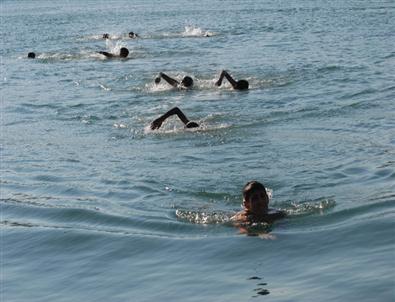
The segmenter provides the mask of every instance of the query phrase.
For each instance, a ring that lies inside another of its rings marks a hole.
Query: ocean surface
[[[94,1],[4,0],[0,2],[1,16],[1,200],[1,276],[0,301],[359,301],[395,301],[395,4],[394,0],[358,1],[269,0],[265,1],[162,1],[124,0]],[[228,219],[241,209],[241,188],[251,179],[265,183],[272,196],[271,207],[287,211],[288,217],[269,226],[260,223],[241,230]],[[202,127],[187,131],[177,118],[169,118],[157,132],[149,129],[150,122],[176,105]],[[179,79],[188,74],[196,80],[194,90],[176,90],[165,83],[153,84],[160,71]],[[237,79],[248,79],[251,88],[244,92],[232,90],[227,81],[220,88],[213,85],[224,68]],[[122,45],[130,50],[128,59],[107,59],[96,51],[117,52]],[[133,40],[126,36],[132,30],[142,37]],[[34,60],[26,57],[31,50],[38,55]],[[109,33],[110,40],[102,40],[103,33]]]

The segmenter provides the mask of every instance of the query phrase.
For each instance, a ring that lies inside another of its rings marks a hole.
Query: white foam
[[[145,90],[148,92],[154,92],[152,93],[159,92],[168,91],[174,89],[174,87],[167,83],[164,83],[163,79],[161,82],[157,84],[155,83],[151,83],[145,84]]]
[[[115,45],[111,40],[107,39],[106,40],[106,47],[108,48],[109,52],[115,55],[118,55],[120,53],[120,49],[123,47],[127,48],[127,44],[125,42],[121,41],[116,41]]]
[[[195,121],[201,126],[194,128],[187,128],[176,118],[170,118],[169,120],[165,121],[162,125],[160,129],[153,130],[150,128],[150,124],[144,127],[144,134],[175,134],[189,132],[207,132],[230,128],[231,124],[222,123],[218,124],[208,124],[203,121],[199,121],[201,120]]]
[[[184,31],[181,35],[185,37],[209,37],[215,35],[211,32],[207,31],[205,31],[199,27],[191,26],[185,26]]]

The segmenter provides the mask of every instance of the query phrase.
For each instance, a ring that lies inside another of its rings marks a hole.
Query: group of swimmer
[[[133,32],[134,31],[132,31],[128,33],[128,37],[131,39],[133,39],[140,38],[140,34],[139,36],[138,34]],[[110,35],[108,33],[104,33],[102,36],[103,39],[110,39]]]
[[[96,52],[102,55],[103,55],[108,58],[127,58],[129,54],[129,50],[125,47],[121,47],[119,53],[120,54],[115,54],[104,51],[98,51]],[[141,36],[132,31],[128,33],[128,37],[131,39],[141,38],[139,37]],[[27,57],[31,59],[33,59],[36,57],[36,53],[32,52],[29,52]],[[106,40],[109,39],[110,39],[110,35],[108,33],[104,33],[102,36],[102,38]]]
[[[261,183],[257,181],[250,181],[243,187],[243,210],[231,217],[231,221],[235,223],[249,224],[262,222],[272,224],[275,220],[286,217],[285,212],[269,208],[269,198],[265,186]],[[197,128],[201,126],[196,122],[190,121],[186,116],[178,107],[174,107],[150,123],[151,130],[159,129],[164,121],[171,116],[176,115],[182,121],[186,128]],[[161,71],[154,81],[158,85],[162,79],[170,85],[176,88],[183,89],[189,89],[193,87],[194,83],[192,77],[186,76],[180,81],[173,78],[162,72]],[[242,91],[250,89],[248,80],[235,80],[227,71],[223,70],[214,85],[221,86],[225,77],[231,85],[233,89]],[[97,52],[108,58],[126,58],[129,54],[129,50],[125,47],[121,47],[118,55],[103,51]],[[133,32],[129,32],[128,37],[134,39],[141,37]],[[34,52],[28,52],[28,58],[34,59],[36,55]],[[108,33],[102,35],[103,40],[111,38]]]
[[[186,128],[196,128],[200,125],[196,122],[190,121],[182,111],[177,107],[175,107],[170,110],[158,118],[153,121],[150,126],[151,130],[155,130],[160,128],[163,122],[169,117],[173,115],[177,115],[179,119],[183,122]],[[185,76],[180,82],[170,77],[164,73],[160,72],[159,75],[155,80],[156,84],[160,83],[161,79],[163,79],[172,86],[177,88],[186,89],[192,88],[193,84],[193,79],[189,76]],[[223,70],[220,75],[219,80],[214,84],[221,87],[224,76],[230,83],[235,90],[248,90],[249,84],[247,80],[235,80],[227,71]]]
[[[269,198],[265,186],[261,183],[257,181],[250,181],[243,187],[243,210],[235,214],[231,219],[232,222],[239,224],[248,224],[260,222],[264,222],[270,224],[277,220],[285,217],[286,213],[283,211],[271,209],[269,207]],[[171,116],[176,115],[182,121],[186,128],[195,128],[199,127],[198,122],[190,121],[187,117],[178,107],[174,107],[153,121],[150,125],[151,130],[159,129],[164,121]],[[187,89],[193,87],[193,79],[189,76],[185,76],[180,82],[162,72],[155,79],[156,84],[160,83],[161,79],[165,80],[170,85],[177,88]],[[227,79],[235,90],[246,90],[249,88],[249,84],[247,80],[235,80],[227,71],[223,70],[220,75],[219,79],[215,83],[216,86],[221,86],[224,78]]]

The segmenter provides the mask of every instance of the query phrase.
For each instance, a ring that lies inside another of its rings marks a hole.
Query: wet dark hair
[[[181,84],[186,87],[191,87],[193,84],[193,79],[191,77],[187,76],[185,76],[182,81]]]
[[[243,196],[244,200],[248,200],[250,198],[251,194],[257,190],[264,190],[262,191],[266,192],[266,187],[265,189],[264,185],[257,181],[249,181],[243,188]],[[266,194],[267,196],[267,193]]]
[[[249,88],[249,84],[247,80],[239,80],[238,82],[237,80],[236,89],[241,90],[247,90]]]
[[[103,39],[108,39],[109,38],[109,34],[108,33],[104,33],[106,34],[103,34]]]
[[[35,56],[36,56],[34,52],[29,52],[28,54],[28,58],[35,58]]]
[[[120,57],[126,58],[128,56],[129,52],[129,50],[127,48],[123,47],[120,49]]]

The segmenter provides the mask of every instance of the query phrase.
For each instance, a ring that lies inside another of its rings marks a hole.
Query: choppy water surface
[[[201,2],[163,1],[49,1],[6,1],[1,2],[2,27],[1,68],[1,301],[392,301],[395,297],[395,238],[394,234],[395,168],[394,98],[395,94],[394,1],[205,1]],[[285,210],[289,217],[272,225],[255,225],[248,229],[234,227],[228,219],[240,209],[242,186],[251,179],[262,181],[272,192],[271,206]],[[169,119],[158,132],[148,130],[151,121],[174,106],[180,107],[188,117],[202,124],[199,130],[185,130],[177,119]],[[164,84],[154,85],[154,79],[161,70],[179,79],[190,74],[197,83],[192,91],[178,91]],[[232,91],[228,83],[218,89],[214,84],[223,68],[239,79],[248,79],[251,89],[247,92]],[[117,52],[123,45],[130,49],[129,59],[107,60],[95,51]],[[127,38],[128,31],[139,33],[140,39]],[[29,51],[37,52],[36,60],[26,59]],[[108,32],[111,38],[107,42],[100,37]]]

